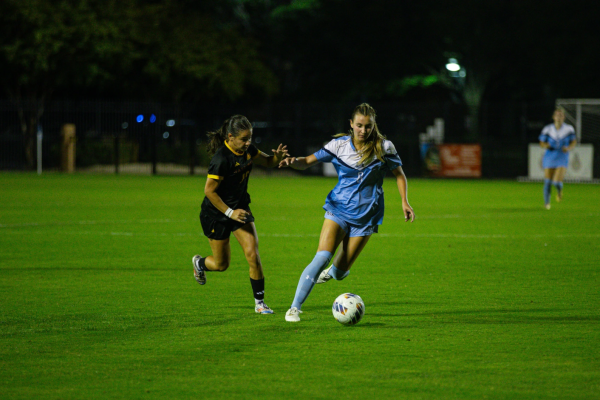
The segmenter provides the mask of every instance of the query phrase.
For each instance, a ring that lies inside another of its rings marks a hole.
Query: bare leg
[[[552,179],[555,173],[556,168],[547,168],[545,169],[544,170],[544,178],[545,176],[544,183],[543,193],[544,195],[544,201],[546,209],[550,209],[551,188],[552,184]]]
[[[562,199],[563,180],[566,172],[566,168],[564,167],[558,167],[555,171],[552,178],[552,183],[557,189],[557,202],[560,202]]]
[[[265,292],[265,282],[264,275],[258,249],[258,238],[254,222],[251,222],[232,232],[240,244],[244,252],[247,261],[249,265],[249,272],[250,280],[256,304],[255,309],[255,313],[266,314],[272,314],[273,312],[269,307],[264,304]]]
[[[317,251],[327,251],[333,254],[346,235],[346,232],[334,221],[325,218],[322,228],[318,249]]]
[[[345,237],[342,243],[342,248],[338,252],[334,258],[333,263],[338,270],[344,271],[348,271],[356,260],[366,245],[369,240],[371,236],[366,236],[362,237]]]
[[[544,170],[544,175],[545,179],[553,179],[556,169],[557,168],[547,168],[545,169]]]
[[[263,279],[264,277],[263,271],[258,249],[258,238],[254,222],[245,224],[243,227],[232,232],[240,244],[243,250],[249,266],[249,272],[250,278],[256,280]]]
[[[209,243],[212,251],[212,255],[205,258],[205,265],[208,270],[213,271],[224,271],[228,269],[230,262],[231,256],[230,243],[230,239],[228,238],[223,240],[219,240],[209,239]]]

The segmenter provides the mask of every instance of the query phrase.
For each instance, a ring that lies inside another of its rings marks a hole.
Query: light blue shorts
[[[544,169],[553,168],[563,167],[567,168],[569,161],[569,152],[565,153],[559,149],[557,150],[547,150],[544,154],[542,163]]]
[[[324,217],[335,222],[351,237],[360,237],[369,236],[374,233],[378,233],[378,225],[370,225],[364,226],[351,224],[337,217],[332,213],[327,210]]]

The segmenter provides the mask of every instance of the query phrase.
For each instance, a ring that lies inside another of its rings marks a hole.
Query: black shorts
[[[254,222],[254,218],[252,214],[249,214],[245,222],[241,223],[228,218],[226,221],[221,221],[204,213],[200,213],[200,221],[204,235],[210,239],[219,240],[223,240],[229,238],[231,233],[248,223]],[[248,208],[246,211],[251,212]]]

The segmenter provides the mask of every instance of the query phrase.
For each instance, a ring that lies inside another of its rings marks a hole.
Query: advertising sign
[[[428,169],[433,176],[444,177],[481,177],[481,146],[478,144],[441,144],[434,145],[435,149],[429,148],[429,155],[425,160]]]
[[[570,152],[569,159],[569,164],[566,171],[565,179],[574,179],[589,180],[593,179],[593,144],[579,144]],[[542,165],[542,161],[545,149],[542,149],[538,143],[529,143],[528,174],[529,179],[544,179],[544,170]]]

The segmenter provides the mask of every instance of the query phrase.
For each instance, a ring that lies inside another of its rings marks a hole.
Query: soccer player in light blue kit
[[[279,166],[302,170],[321,162],[332,162],[338,174],[338,183],[327,197],[324,207],[326,211],[317,252],[313,260],[304,270],[300,278],[293,302],[285,317],[288,322],[300,322],[301,307],[316,283],[324,283],[331,279],[341,280],[348,276],[351,267],[367,243],[372,234],[378,232],[378,225],[382,224],[384,212],[384,199],[382,185],[387,172],[391,171],[396,178],[398,188],[402,201],[403,212],[406,221],[414,222],[414,212],[407,199],[407,181],[402,168],[402,163],[393,144],[380,133],[376,123],[376,112],[370,105],[364,103],[355,108],[350,121],[351,129],[349,134],[339,134],[319,151],[307,157],[289,157],[281,161]],[[340,243],[342,247],[337,253],[331,266],[327,267]]]
[[[543,129],[539,137],[540,144],[542,148],[546,149],[542,162],[544,170],[544,201],[546,209],[550,210],[551,186],[555,186],[557,190],[557,202],[562,201],[563,185],[563,181],[569,161],[569,152],[574,148],[577,143],[574,129],[572,125],[564,123],[565,117],[563,108],[556,108],[553,114],[554,123],[546,125]]]

